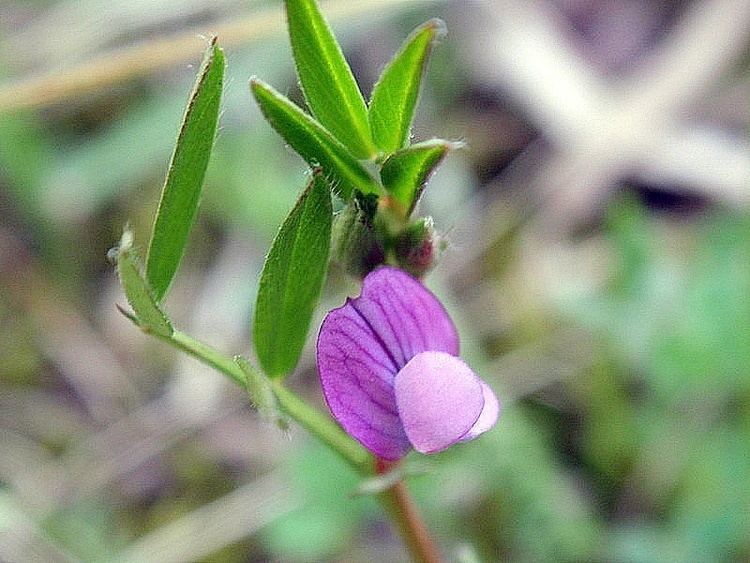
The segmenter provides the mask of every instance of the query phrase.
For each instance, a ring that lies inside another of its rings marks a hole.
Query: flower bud
[[[443,247],[443,243],[434,230],[432,217],[425,217],[413,223],[403,230],[395,240],[394,249],[395,257],[400,267],[416,277],[422,277],[429,271],[434,264],[438,254]]]
[[[332,230],[332,243],[331,252],[332,258],[340,264],[347,273],[358,278],[363,278],[371,271],[385,261],[385,252],[374,225],[374,221],[378,204],[376,195],[364,195],[358,192],[335,218]]]

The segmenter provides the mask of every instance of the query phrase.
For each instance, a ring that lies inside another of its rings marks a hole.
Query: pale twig
[[[118,555],[115,560],[121,563],[132,562],[144,563],[157,562],[162,563],[195,561],[200,560],[224,547],[256,533],[263,527],[298,506],[299,502],[292,494],[290,486],[279,474],[271,473],[253,481],[218,499],[193,511],[137,540]]]
[[[248,0],[213,0],[209,3],[204,0],[130,0],[126,2],[113,2],[109,0],[59,0],[38,10],[30,20],[8,30],[7,34],[0,38],[0,52],[10,68],[5,70],[22,72],[26,69],[48,69],[64,64],[81,61],[114,45],[121,46],[142,35],[155,35],[160,29],[176,30],[185,22],[191,22],[191,26],[222,16],[227,19],[244,9],[243,16],[247,13]]]
[[[0,512],[2,516],[0,520],[0,561],[42,561],[50,563],[72,563],[78,560],[58,545],[28,516],[23,508],[14,496],[0,489]]]
[[[17,472],[13,483],[16,490],[23,495],[24,504],[40,521],[64,503],[75,502],[93,496],[109,483],[133,470],[193,433],[231,415],[241,407],[242,403],[236,402],[234,407],[225,404],[223,409],[202,418],[198,424],[171,411],[162,398],[142,407],[112,424],[102,431],[88,436],[71,448],[60,458]]]
[[[538,3],[501,0],[484,9],[483,31],[473,35],[474,55],[479,77],[510,92],[554,143],[555,153],[525,181],[542,194],[546,211],[544,221],[566,229],[587,214],[606,197],[607,190],[626,175],[637,174],[644,168],[652,178],[657,170],[662,179],[675,169],[674,147],[683,145],[678,139],[692,135],[692,129],[682,121],[685,108],[696,100],[744,50],[750,33],[750,4],[742,0],[711,0],[694,5],[637,72],[618,81],[607,81],[595,75],[580,59],[559,31],[561,24]],[[750,166],[741,166],[728,175],[722,168],[740,162],[739,154],[746,154],[747,146],[732,149],[704,138],[692,169],[705,168],[716,172],[718,179],[709,184],[709,195],[733,202],[750,202],[746,187],[750,178]],[[704,190],[701,180],[691,184],[694,190]],[[681,169],[680,179],[687,182],[686,169]]]
[[[0,86],[0,112],[36,107],[62,102],[81,95],[98,91],[118,83],[187,61],[196,59],[205,48],[205,34],[217,34],[222,47],[233,47],[279,34],[284,28],[284,19],[280,8],[257,13],[244,19],[210,24],[163,39],[151,40],[102,55],[76,66],[36,77],[25,78],[13,83]],[[326,15],[333,21],[359,16],[364,17],[379,13],[386,14],[395,6],[407,4],[412,5],[438,0],[339,0],[325,7]]]

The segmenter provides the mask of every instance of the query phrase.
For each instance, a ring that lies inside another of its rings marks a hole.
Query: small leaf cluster
[[[437,139],[411,144],[411,129],[423,75],[433,46],[444,33],[444,24],[435,18],[416,28],[385,67],[367,103],[340,48],[315,0],[285,0],[290,40],[300,84],[310,115],[259,78],[251,79],[251,90],[264,116],[289,145],[312,167],[320,170],[330,184],[334,194],[342,199],[346,207],[335,219],[332,257],[354,276],[361,277],[381,263],[392,263],[419,275],[426,273],[439,247],[434,231],[418,219],[420,227],[413,228],[411,216],[429,177],[450,150],[458,147],[457,143]],[[414,232],[424,232],[423,240],[414,241]],[[366,201],[375,202],[375,210]],[[403,251],[409,243],[415,247]]]

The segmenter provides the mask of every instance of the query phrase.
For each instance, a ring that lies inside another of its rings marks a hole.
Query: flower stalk
[[[360,444],[343,431],[337,424],[307,403],[277,379],[270,383],[280,407],[287,415],[341,456],[346,461],[362,476],[382,475],[392,468],[393,464],[373,456]],[[435,544],[409,495],[405,482],[401,480],[376,496],[404,542],[413,560],[422,563],[439,563],[441,559]],[[186,353],[223,374],[242,387],[246,387],[246,375],[236,361],[210,346],[177,329],[169,336],[150,333],[173,347]]]
[[[440,563],[442,559],[435,543],[409,494],[408,488],[403,480],[399,480],[391,487],[379,494],[379,499],[389,515],[393,524],[403,539],[414,561],[422,563]],[[381,474],[387,472],[394,464],[380,458],[376,458],[375,467],[376,473]]]

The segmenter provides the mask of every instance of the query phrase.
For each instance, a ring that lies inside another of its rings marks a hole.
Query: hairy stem
[[[328,417],[311,407],[295,394],[281,384],[280,380],[273,380],[272,385],[275,395],[283,411],[339,454],[355,468],[360,474],[369,474],[372,461],[372,456],[359,443],[355,441]]]
[[[361,474],[370,474],[372,456],[359,444],[354,440],[329,418],[315,409],[287,388],[278,380],[271,380],[271,386],[281,409],[289,416],[335,451]],[[182,332],[175,330],[171,336],[154,335],[178,349],[185,352],[222,373],[241,386],[246,387],[247,377],[238,363],[210,346],[197,340]]]
[[[203,343],[180,331],[174,330],[173,334],[168,337],[159,337],[181,351],[185,352],[227,376],[242,387],[246,387],[246,377],[239,365],[233,359],[226,356],[208,345]]]
[[[271,381],[271,387],[281,409],[291,418],[335,451],[363,476],[385,473],[392,468],[392,463],[377,458],[373,461],[373,456],[329,418],[311,406],[276,379]],[[441,559],[436,546],[410,497],[404,481],[401,480],[394,485],[378,494],[378,498],[403,539],[414,561],[422,563],[439,563]],[[238,363],[210,346],[197,340],[182,332],[176,330],[169,336],[163,336],[155,333],[151,334],[224,374],[242,387],[246,387],[247,377]]]
[[[379,494],[379,499],[386,510],[391,520],[398,530],[408,549],[413,560],[420,563],[440,563],[442,559],[436,545],[409,494],[408,490],[404,481],[400,480],[396,484]],[[386,472],[393,466],[390,462],[377,458],[375,465],[376,473],[381,474]]]

